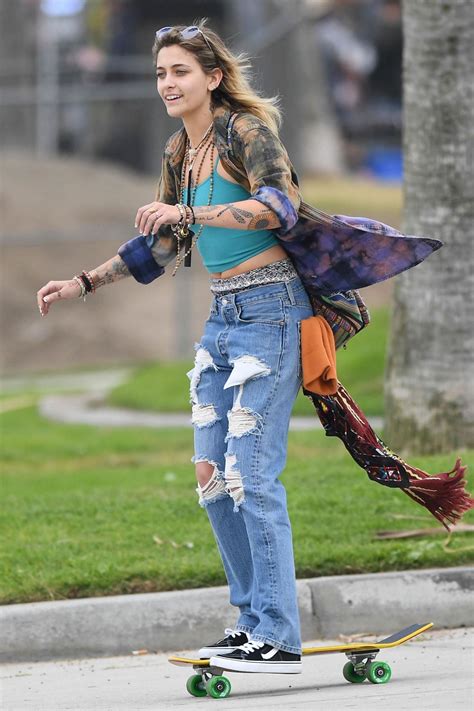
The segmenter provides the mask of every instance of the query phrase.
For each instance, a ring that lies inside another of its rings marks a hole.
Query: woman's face
[[[218,74],[221,70],[216,70],[210,75],[206,74],[193,54],[178,45],[171,45],[162,48],[158,53],[156,70],[157,76],[157,88],[170,116],[180,118],[187,116],[203,108],[209,108],[210,93],[218,84],[220,79]]]

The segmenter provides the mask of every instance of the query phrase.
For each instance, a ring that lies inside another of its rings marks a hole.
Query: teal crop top
[[[278,240],[271,230],[243,230],[205,225],[196,244],[206,268],[210,273],[217,272],[222,272],[235,266],[271,247],[278,244]],[[249,199],[252,195],[245,188],[224,178],[217,172],[217,160],[214,170],[214,186],[212,204],[217,205]],[[198,206],[207,205],[209,192],[210,177],[197,186],[194,204]],[[196,233],[200,229],[200,224],[194,224],[191,229]],[[187,188],[183,199],[187,202]]]

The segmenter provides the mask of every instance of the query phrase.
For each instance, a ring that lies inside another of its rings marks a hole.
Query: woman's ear
[[[216,89],[219,85],[221,81],[223,76],[223,72],[220,68],[216,68],[211,72],[209,76],[210,76],[211,80],[208,86],[209,90],[212,91]]]

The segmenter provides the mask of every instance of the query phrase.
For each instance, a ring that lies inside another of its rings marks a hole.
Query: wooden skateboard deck
[[[433,626],[432,622],[424,624],[414,624],[399,631],[377,642],[357,642],[345,644],[314,647],[306,647],[302,649],[302,657],[320,654],[345,653],[349,661],[344,665],[343,674],[347,681],[354,683],[363,682],[366,678],[373,683],[387,683],[392,675],[389,665],[384,662],[377,662],[373,661],[381,649],[387,649],[399,646],[428,630]],[[211,666],[209,658],[198,659],[174,655],[169,657],[169,662],[178,666],[192,666],[197,673],[188,679],[187,690],[192,696],[202,696],[209,695],[215,698],[222,698],[229,695],[231,688],[230,681],[222,675],[223,667]]]

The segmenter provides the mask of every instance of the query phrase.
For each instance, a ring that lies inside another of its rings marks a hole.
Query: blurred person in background
[[[327,4],[318,16],[314,26],[315,39],[324,67],[329,92],[336,116],[344,137],[345,158],[351,169],[383,179],[401,180],[401,93],[402,47],[401,8],[400,0],[336,0]]]

